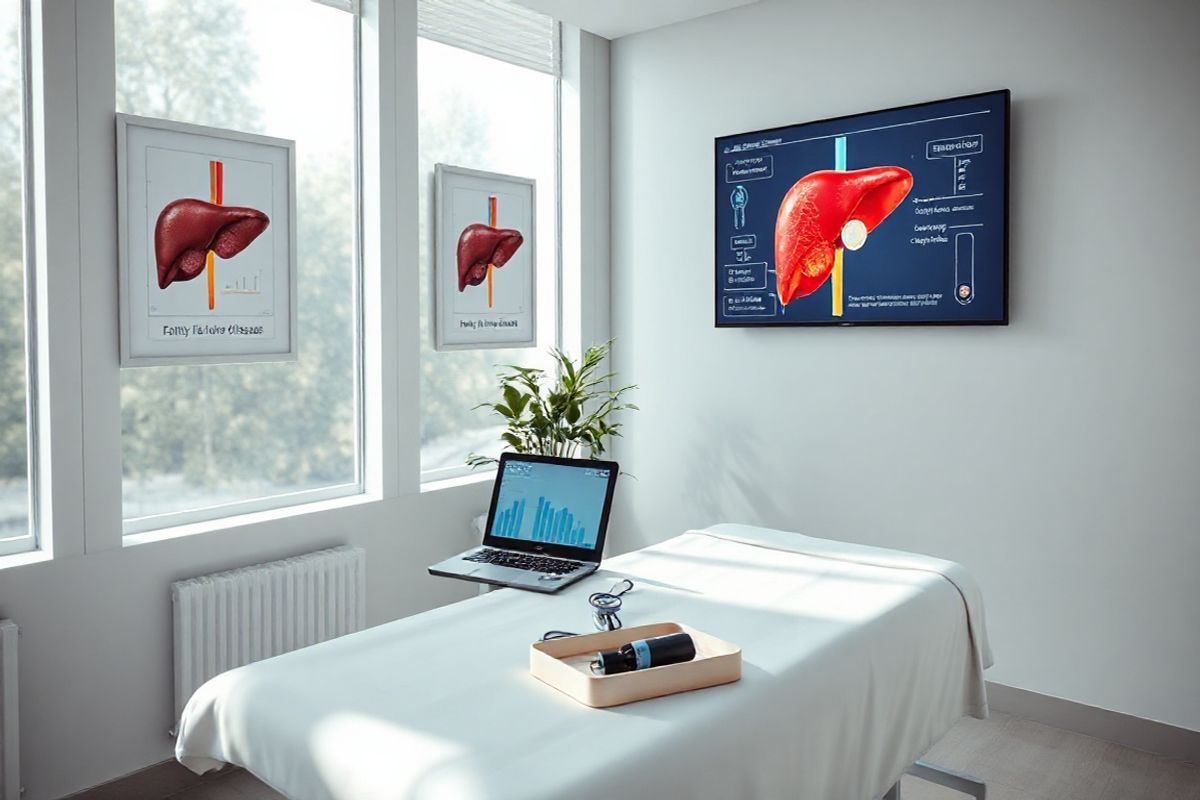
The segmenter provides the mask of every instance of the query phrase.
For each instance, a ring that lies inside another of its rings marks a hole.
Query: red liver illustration
[[[523,244],[523,236],[519,230],[498,228],[480,223],[474,223],[465,227],[459,237],[457,249],[458,289],[462,293],[468,285],[475,286],[486,280],[489,263],[496,268],[501,268]]]
[[[271,221],[266,214],[254,208],[219,205],[196,199],[179,199],[165,206],[159,216],[155,228],[155,243],[158,283],[160,289],[166,289],[172,282],[192,280],[205,270],[207,253],[210,249],[223,259],[231,258],[243,250],[267,228]]]
[[[775,231],[775,261],[779,302],[785,305],[796,298],[810,295],[825,282],[833,268],[837,249],[845,247],[855,251],[865,242],[866,234],[872,231],[901,203],[912,187],[912,174],[901,167],[881,166],[851,171],[825,170],[814,172],[798,180],[786,194],[779,208]]]

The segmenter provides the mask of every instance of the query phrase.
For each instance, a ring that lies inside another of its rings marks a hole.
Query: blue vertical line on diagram
[[[546,506],[545,497],[539,496],[537,510],[535,515],[531,537],[534,540],[539,540],[543,529]]]

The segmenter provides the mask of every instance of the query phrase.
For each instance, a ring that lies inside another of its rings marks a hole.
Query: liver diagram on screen
[[[802,177],[789,189],[780,205],[775,226],[775,258],[778,299],[785,306],[794,299],[812,294],[833,277],[833,316],[842,316],[842,262],[844,249],[858,250],[866,244],[867,237],[901,204],[913,185],[913,176],[908,170],[895,166],[878,166],[859,170],[820,170]]]

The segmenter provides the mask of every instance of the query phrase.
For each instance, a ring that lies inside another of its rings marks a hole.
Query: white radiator
[[[18,627],[12,622],[4,619],[0,624],[0,800],[18,800],[20,795],[18,729],[18,652]]]
[[[344,546],[259,565],[244,567],[173,583],[175,722],[179,720],[188,699],[207,680],[227,670],[357,631],[365,627],[365,550]]]

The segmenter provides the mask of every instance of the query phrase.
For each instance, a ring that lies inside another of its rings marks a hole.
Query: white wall
[[[563,71],[560,112],[562,122],[561,231],[562,258],[560,320],[562,327],[562,345],[568,352],[579,353],[592,344],[610,339],[610,250],[609,71],[610,41],[564,23],[561,32]]]
[[[1200,275],[1195,216],[1200,204],[1200,160],[1197,156],[1200,5],[1194,2],[964,2],[960,0],[766,2],[619,40],[612,47],[613,325],[621,378],[642,385],[618,456],[637,481],[624,481],[613,543],[619,551],[722,520],[740,520],[825,536],[937,554],[967,564],[984,587],[997,662],[989,677],[997,682],[1200,730],[1197,664],[1200,659],[1200,361]],[[713,136],[1004,87],[1013,90],[1010,328],[713,330]]]

